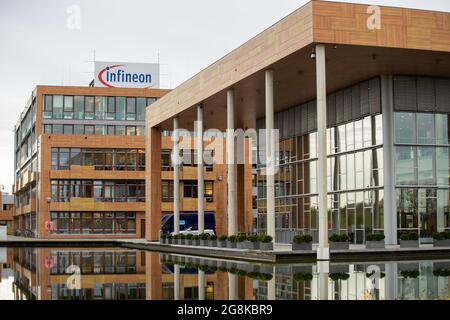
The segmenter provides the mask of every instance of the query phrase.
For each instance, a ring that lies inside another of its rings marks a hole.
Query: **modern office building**
[[[15,203],[14,214],[15,228],[20,235],[43,238],[109,238],[113,237],[130,238],[140,237],[145,234],[145,154],[144,146],[145,122],[145,108],[169,91],[160,89],[112,88],[54,86],[36,86],[15,128]]]
[[[435,231],[450,230],[450,13],[320,1],[311,1],[177,87],[147,109],[147,189],[147,220],[151,229],[147,234],[149,241],[157,238],[162,211],[160,204],[161,168],[159,154],[161,150],[161,132],[182,128],[202,135],[204,130],[211,128],[230,133],[232,129],[266,129],[267,140],[278,138],[274,143],[265,143],[258,150],[257,231],[273,235],[278,242],[289,242],[294,233],[310,233],[321,244],[325,258],[329,233],[348,233],[354,243],[364,243],[366,234],[374,232],[385,233],[387,244],[396,244],[399,232],[417,231],[423,243],[427,242]],[[227,176],[235,178],[227,182],[227,225],[229,234],[242,230],[239,221],[244,212],[236,203],[243,203],[244,194],[236,190],[248,183],[240,172],[242,165],[227,161]],[[231,160],[239,151],[228,138],[227,153]],[[203,121],[202,129],[194,128],[194,121]],[[255,145],[255,136],[250,134],[246,137]],[[200,185],[206,179],[201,175],[197,176]]]
[[[7,227],[7,232],[11,234],[13,227],[13,214],[14,198],[12,195],[2,192],[0,192],[0,226],[3,225]]]

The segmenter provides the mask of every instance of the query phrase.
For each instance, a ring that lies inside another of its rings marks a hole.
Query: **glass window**
[[[115,134],[115,126],[107,126],[107,135],[110,136],[114,136]]]
[[[115,114],[116,110],[115,105],[115,97],[108,97],[107,100],[107,108],[106,119],[109,120],[115,120]]]
[[[74,109],[73,100],[73,96],[64,96],[64,119],[73,119],[74,113],[73,114]]]
[[[79,135],[83,135],[84,133],[84,125],[74,125],[74,134]]]
[[[448,190],[438,190],[437,193],[437,231],[439,231],[450,230],[450,190],[446,189]]]
[[[421,185],[431,184],[435,184],[434,173],[434,148],[424,147],[417,147],[418,170],[418,184]]]
[[[443,148],[436,148],[436,163],[437,183],[438,185],[449,186],[450,186],[450,148],[446,148],[442,147]]]
[[[73,165],[79,165],[81,164],[81,160],[80,155],[81,150],[77,148],[72,148],[71,151],[71,155],[70,164]]]
[[[137,98],[137,102],[136,100],[137,106],[137,112],[136,120],[145,120],[146,101],[146,98]]]
[[[105,126],[103,125],[95,125],[95,135],[105,135]]]
[[[63,134],[63,125],[59,124],[54,124],[53,127],[52,133],[55,134]]]
[[[136,126],[136,135],[139,136],[145,136],[145,126]]]
[[[44,124],[44,134],[52,134],[52,125],[50,124]]]
[[[53,110],[53,96],[51,95],[45,95],[44,100],[44,111],[46,112],[50,112],[50,114]]]
[[[415,153],[415,148],[411,147],[396,147],[396,183],[400,185],[413,185],[417,184],[417,174],[415,158],[416,158]]]
[[[435,142],[435,115],[431,113],[418,113],[417,116],[417,142],[420,144],[434,144]]]
[[[85,119],[90,120],[94,119],[94,97],[85,97]]]
[[[450,118],[447,114],[436,114],[436,144],[450,144],[450,128],[449,124]]]
[[[103,120],[104,119],[106,104],[106,97],[97,96],[96,98],[95,96],[95,119],[99,120]]]
[[[397,143],[416,143],[416,115],[413,113],[394,113],[395,141]]]
[[[53,118],[56,119],[62,119],[63,117],[63,96],[61,95],[54,95],[53,98]]]
[[[73,133],[73,125],[64,125],[63,128],[64,134],[72,135]]]
[[[75,96],[74,99],[74,118],[80,120],[84,119],[84,96]]]
[[[125,97],[116,97],[116,120],[125,120],[126,108],[126,101]]]
[[[86,125],[84,126],[85,134],[88,135],[94,135],[94,126],[92,125]]]
[[[124,136],[125,134],[125,126],[116,126],[115,131],[116,135],[119,136]]]
[[[127,102],[127,106],[126,111],[127,115],[126,116],[126,120],[136,120],[136,98],[127,98],[126,100]]]
[[[136,136],[136,127],[134,126],[127,126],[126,129],[126,135],[129,136]]]

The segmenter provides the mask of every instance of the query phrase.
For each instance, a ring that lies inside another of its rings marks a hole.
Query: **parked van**
[[[180,213],[180,220],[179,218],[180,226],[180,234],[198,234],[198,213]],[[165,234],[174,233],[174,218],[173,214],[167,214],[162,217],[161,228],[161,233]],[[215,234],[215,218],[213,213],[204,213],[204,233]]]

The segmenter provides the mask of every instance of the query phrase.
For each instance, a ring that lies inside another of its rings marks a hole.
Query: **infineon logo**
[[[108,62],[95,62],[95,75],[94,86],[99,87],[122,88],[159,88],[159,64],[141,63],[130,63]]]

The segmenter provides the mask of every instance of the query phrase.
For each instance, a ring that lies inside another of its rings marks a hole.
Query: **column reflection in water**
[[[179,300],[180,298],[180,266],[177,264],[175,264],[174,267],[174,300]]]
[[[329,296],[328,290],[329,288],[329,282],[328,278],[329,274],[330,262],[328,261],[318,261],[317,263],[318,279],[318,290],[319,288],[318,296],[319,300],[328,300]]]
[[[273,276],[271,280],[269,280],[267,285],[268,291],[267,299],[270,300],[276,300],[276,266],[274,266],[273,269]]]
[[[198,270],[198,294],[199,300],[205,300],[205,272],[201,270]]]
[[[228,299],[231,300],[236,300],[237,298],[237,276],[233,274],[229,273],[228,274]]]

